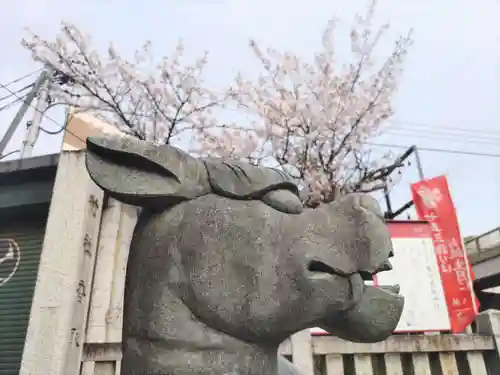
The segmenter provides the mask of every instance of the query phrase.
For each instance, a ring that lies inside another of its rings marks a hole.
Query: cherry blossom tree
[[[307,61],[290,52],[279,52],[273,49],[263,50],[255,41],[251,41],[250,46],[262,67],[262,74],[253,81],[238,76],[232,95],[239,109],[249,114],[255,120],[248,126],[228,126],[214,134],[210,128],[205,136],[207,152],[248,160],[256,164],[274,165],[285,170],[300,181],[306,192],[306,201],[310,206],[333,200],[338,194],[353,192],[370,192],[384,188],[392,172],[402,166],[401,160],[390,155],[375,155],[367,142],[380,134],[383,122],[393,114],[391,103],[397,88],[407,53],[412,41],[411,31],[397,40],[390,54],[381,61],[377,61],[377,47],[390,26],[374,27],[374,13],[377,1],[373,1],[365,14],[356,16],[350,34],[351,59],[345,64],[341,64],[334,39],[338,22],[331,20],[322,35],[321,50],[315,54],[312,61]]]
[[[32,53],[32,57],[46,66],[54,74],[48,89],[52,107],[59,104],[68,105],[77,111],[82,111],[93,115],[115,126],[124,132],[144,140],[162,144],[171,143],[199,128],[207,128],[215,125],[215,118],[212,114],[212,110],[223,103],[225,97],[205,87],[202,75],[207,62],[207,54],[191,62],[184,61],[184,48],[181,40],[171,55],[156,60],[152,52],[151,43],[147,42],[135,52],[134,58],[130,61],[121,56],[113,45],[109,45],[107,54],[102,54],[92,47],[91,38],[78,29],[75,25],[64,23],[54,41],[49,41],[32,32],[22,41],[22,45]]]
[[[123,58],[111,44],[106,55],[91,48],[90,38],[73,25],[64,23],[53,43],[32,33],[22,43],[36,59],[55,73],[48,91],[53,105],[63,104],[92,114],[117,127],[126,133],[145,140],[161,144],[189,139],[188,151],[201,155],[231,157],[257,164],[281,168],[296,178],[304,189],[304,200],[309,207],[333,200],[339,194],[360,191],[368,192],[383,189],[391,173],[402,166],[401,161],[389,155],[373,154],[368,142],[381,133],[383,122],[393,114],[392,101],[397,89],[407,53],[412,41],[410,33],[398,39],[390,53],[380,60],[377,48],[388,30],[388,25],[376,27],[374,23],[375,0],[365,14],[356,16],[349,35],[351,54],[346,62],[340,61],[334,38],[338,33],[336,21],[330,21],[322,35],[321,50],[314,55],[312,61],[307,61],[293,53],[261,48],[254,40],[249,44],[262,67],[261,75],[253,80],[239,76],[228,92],[216,93],[205,86],[202,75],[207,61],[206,55],[186,64],[182,42],[169,56],[156,61],[149,42],[140,48],[131,61]],[[227,103],[232,103],[243,118],[252,120],[236,124],[223,123],[217,116]]]

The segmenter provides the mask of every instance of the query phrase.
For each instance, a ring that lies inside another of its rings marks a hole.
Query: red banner
[[[452,201],[447,181],[445,176],[441,176],[419,182],[411,185],[413,199],[419,219],[429,221],[432,231],[432,235],[450,319],[451,327],[453,333],[463,332],[466,327],[472,323],[478,313],[478,302],[473,292],[471,270],[460,232],[454,205]]]

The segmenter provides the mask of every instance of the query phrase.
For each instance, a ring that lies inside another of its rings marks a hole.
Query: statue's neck
[[[129,314],[127,310],[132,311],[134,306],[130,305],[126,306],[124,318],[124,330],[124,348],[122,366],[122,375],[151,375],[155,374],[182,375],[277,375],[277,345],[271,345],[267,347],[247,343],[234,338],[219,331],[214,330],[197,320],[182,302],[167,291],[163,293],[161,307],[154,306],[150,314],[144,315],[142,319]]]

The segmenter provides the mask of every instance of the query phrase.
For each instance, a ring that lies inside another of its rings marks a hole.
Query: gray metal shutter
[[[10,221],[0,220],[0,375],[18,375],[21,363],[30,311],[38,269],[46,222],[42,219],[33,219],[25,218],[21,220]]]

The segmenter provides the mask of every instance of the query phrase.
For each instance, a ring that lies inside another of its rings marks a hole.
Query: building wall
[[[479,263],[473,264],[473,269],[476,279],[479,279],[500,273],[500,256],[498,256],[489,259]],[[500,246],[499,249],[500,251]]]
[[[57,158],[53,156],[44,156],[18,161],[0,162],[0,375],[18,375],[24,348],[32,301],[43,244],[45,229],[55,176]]]

